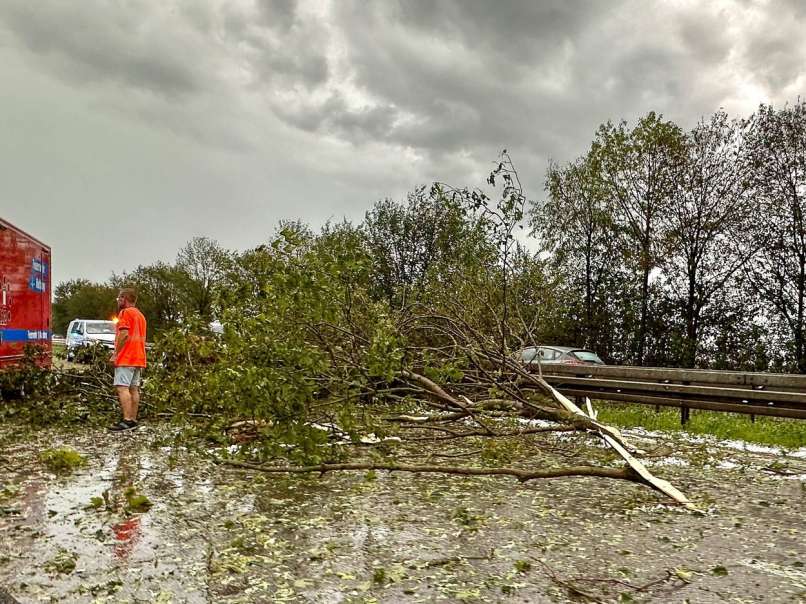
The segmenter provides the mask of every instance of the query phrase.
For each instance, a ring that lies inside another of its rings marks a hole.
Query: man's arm
[[[129,332],[128,328],[119,328],[115,343],[115,357],[116,359],[118,354],[119,354],[127,340],[128,340]]]

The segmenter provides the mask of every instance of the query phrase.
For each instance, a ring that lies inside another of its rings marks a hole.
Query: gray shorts
[[[140,367],[119,366],[115,368],[114,380],[113,385],[117,386],[140,387],[142,368]]]

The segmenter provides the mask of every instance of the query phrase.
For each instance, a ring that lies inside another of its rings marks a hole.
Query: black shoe
[[[120,432],[134,429],[138,427],[138,422],[133,420],[122,420],[114,425],[109,427],[108,430],[115,432]]]

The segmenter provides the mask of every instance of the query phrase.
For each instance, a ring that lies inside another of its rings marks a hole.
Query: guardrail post
[[[689,421],[690,413],[690,408],[684,405],[681,405],[681,425],[685,425]]]

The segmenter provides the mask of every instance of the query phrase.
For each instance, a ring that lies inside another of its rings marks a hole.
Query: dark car
[[[528,365],[547,364],[584,365],[590,364],[601,365],[605,364],[598,356],[597,354],[589,350],[571,347],[557,346],[541,346],[537,347],[530,347],[522,349],[519,354],[521,361]]]

